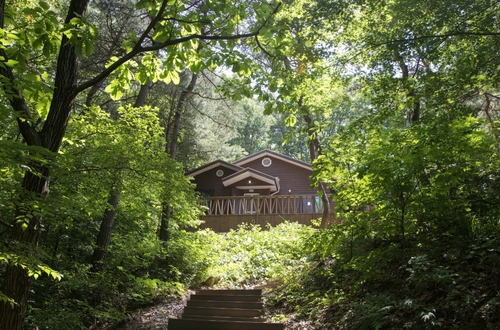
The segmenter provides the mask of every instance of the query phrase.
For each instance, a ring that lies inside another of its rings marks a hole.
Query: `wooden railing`
[[[240,215],[263,214],[322,214],[322,203],[321,198],[315,195],[278,195],[276,196],[239,196],[217,197],[206,197],[200,198],[200,204],[207,207],[206,215]]]

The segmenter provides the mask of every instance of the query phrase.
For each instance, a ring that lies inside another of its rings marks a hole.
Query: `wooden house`
[[[192,178],[200,197],[200,202],[208,208],[203,218],[205,222],[200,228],[210,228],[218,232],[223,232],[235,229],[242,223],[248,223],[259,224],[264,227],[268,224],[274,226],[286,220],[309,225],[313,219],[321,218],[323,209],[321,200],[317,195],[317,191],[311,188],[311,179],[312,169],[310,164],[269,150],[264,150],[232,163],[218,160],[202,166],[187,173]],[[333,220],[333,209],[331,216]]]

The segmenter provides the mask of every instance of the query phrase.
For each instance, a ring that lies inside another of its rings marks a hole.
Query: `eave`
[[[281,160],[283,161],[302,168],[312,171],[312,168],[310,164],[279,153],[266,149],[251,155],[247,157],[241,159],[233,163],[233,165],[244,167],[248,163],[261,158],[266,157],[270,157]]]
[[[211,170],[218,167],[224,167],[237,172],[242,170],[243,168],[233,164],[220,160],[216,160],[216,161],[209,163],[191,171],[186,173],[185,175],[194,177],[198,175]]]

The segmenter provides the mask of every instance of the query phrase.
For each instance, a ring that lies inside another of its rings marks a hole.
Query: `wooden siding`
[[[217,216],[205,216],[201,219],[205,221],[199,228],[200,229],[210,228],[215,232],[227,232],[231,230],[236,230],[241,224],[252,224],[259,225],[264,229],[268,226],[276,226],[286,221],[299,223],[305,225],[311,225],[313,220],[321,218],[321,215],[315,214],[289,214],[287,215],[249,215]]]
[[[227,168],[222,166],[217,167],[202,173],[196,176],[192,181],[192,183],[196,184],[196,191],[209,191],[213,193],[213,196],[232,196],[232,187],[223,187],[222,179],[236,172],[236,171]],[[222,177],[217,177],[216,172],[221,169],[224,173]]]
[[[293,195],[309,193],[316,193],[316,191],[310,188],[311,181],[309,178],[312,174],[312,170],[308,170],[277,158],[273,158],[272,156],[263,156],[259,158],[244,164],[244,167],[249,167],[261,172],[265,173],[274,177],[279,177],[280,192],[275,195],[287,195],[291,194]],[[272,160],[272,164],[268,167],[264,167],[262,164],[262,158],[269,158]]]

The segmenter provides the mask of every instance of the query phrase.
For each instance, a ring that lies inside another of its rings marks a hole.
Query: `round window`
[[[269,158],[266,158],[262,159],[262,164],[264,167],[268,167],[272,164],[272,160]]]
[[[224,174],[223,170],[217,170],[216,173],[217,177],[222,177]]]

